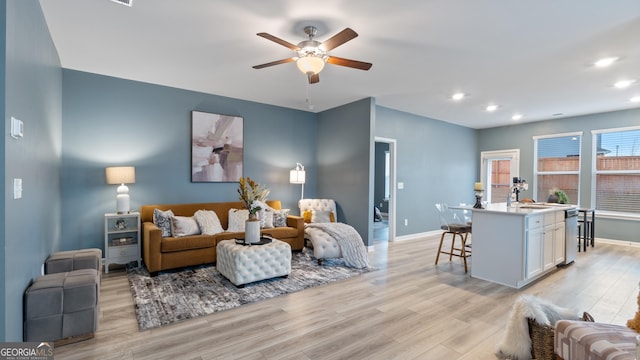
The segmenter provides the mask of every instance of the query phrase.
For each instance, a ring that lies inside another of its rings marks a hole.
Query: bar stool
[[[578,209],[579,213],[578,224],[579,225],[578,232],[578,238],[579,250],[580,248],[580,243],[582,242],[583,249],[586,253],[587,247],[589,244],[594,248],[595,238],[595,210],[587,208]]]
[[[435,266],[438,264],[440,253],[449,255],[449,261],[452,261],[452,256],[460,257],[463,263],[465,273],[468,273],[467,257],[471,257],[471,245],[467,243],[468,236],[472,229],[472,227],[470,223],[462,219],[449,209],[446,204],[437,203],[435,206],[438,213],[441,225],[441,229],[444,230],[441,237],[435,262]],[[451,247],[449,251],[442,250],[444,239],[447,234],[451,234]],[[456,247],[455,244],[456,237],[460,237],[460,247]]]

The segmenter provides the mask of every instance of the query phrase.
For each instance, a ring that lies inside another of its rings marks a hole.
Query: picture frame
[[[243,117],[237,116],[202,112],[193,110],[191,114],[192,121],[191,148],[191,182],[238,182],[243,175]]]

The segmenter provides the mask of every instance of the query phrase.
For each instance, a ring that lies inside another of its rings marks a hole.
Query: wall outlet
[[[404,219],[404,226],[408,226],[408,219]]]

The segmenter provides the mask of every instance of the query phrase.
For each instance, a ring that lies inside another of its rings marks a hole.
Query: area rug
[[[373,269],[357,269],[346,267],[341,259],[325,259],[322,265],[318,265],[310,250],[306,249],[301,252],[294,252],[292,256],[291,273],[287,278],[277,278],[246,284],[244,288],[238,288],[221,275],[213,265],[184,268],[177,271],[160,272],[157,276],[151,277],[144,266],[137,267],[131,266],[127,267],[127,274],[134,302],[135,312],[140,330],[146,330],[205,315],[237,307],[246,304],[348,278],[373,270]]]

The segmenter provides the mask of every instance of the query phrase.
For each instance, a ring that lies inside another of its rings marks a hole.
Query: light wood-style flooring
[[[616,245],[596,242],[596,247],[580,253],[575,263],[554,273],[524,289],[518,290],[472,278],[464,272],[459,258],[450,263],[446,258],[436,267],[434,263],[438,238],[431,237],[379,245],[369,254],[371,261],[379,270],[346,280],[164,327],[145,331],[138,329],[126,274],[121,270],[112,271],[102,279],[100,328],[94,339],[55,348],[55,359],[379,359],[494,359],[495,346],[501,337],[513,302],[521,294],[532,294],[543,297],[561,306],[590,312],[597,321],[624,325],[637,309],[638,282],[640,278],[640,247]]]

